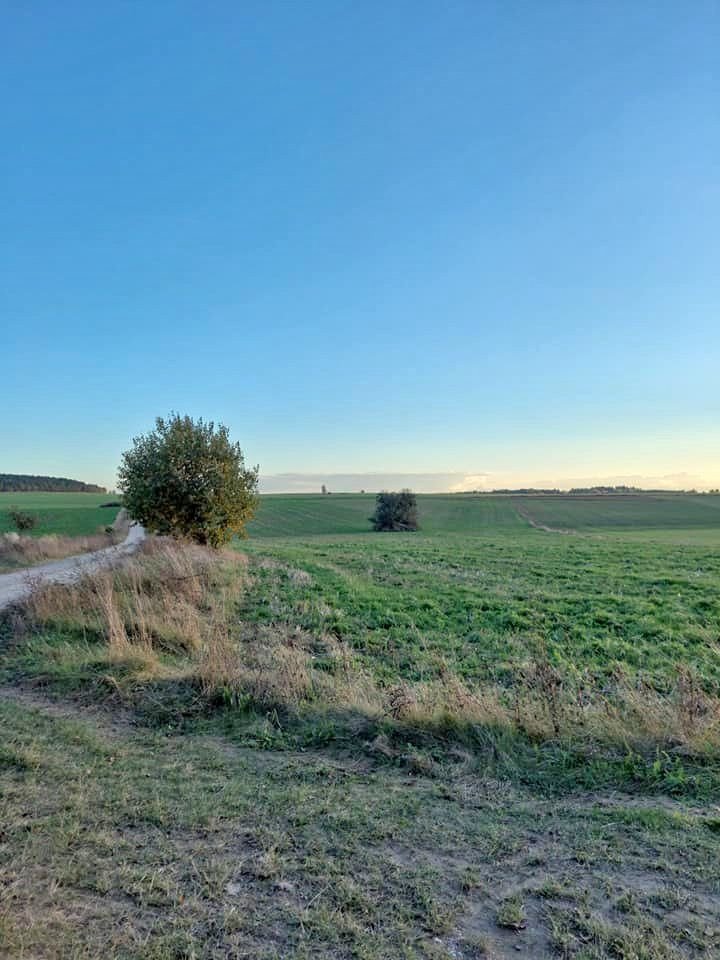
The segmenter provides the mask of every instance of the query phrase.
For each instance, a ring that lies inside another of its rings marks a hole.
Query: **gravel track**
[[[32,567],[0,576],[0,610],[26,598],[37,586],[48,583],[56,583],[67,584],[75,582],[83,576],[101,569],[112,567],[137,551],[146,537],[146,531],[141,524],[132,524],[125,539],[122,543],[107,548],[37,565]]]

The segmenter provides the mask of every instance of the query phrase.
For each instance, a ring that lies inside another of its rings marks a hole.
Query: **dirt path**
[[[124,541],[120,544],[99,550],[37,565],[29,568],[0,576],[0,610],[27,597],[37,585],[47,583],[71,583],[83,576],[103,568],[114,566],[124,558],[136,553],[146,536],[146,530],[139,524],[132,524]]]
[[[573,529],[556,528],[548,526],[537,521],[528,513],[526,509],[515,503],[513,505],[517,513],[532,527],[539,530],[550,533],[554,533],[568,535],[578,533]]]

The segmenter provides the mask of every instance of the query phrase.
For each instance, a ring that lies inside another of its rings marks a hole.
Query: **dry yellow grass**
[[[0,565],[17,566],[30,566],[42,562],[55,560],[108,547],[122,538],[108,533],[74,537],[55,535],[47,535],[36,537],[22,535],[15,533],[0,534]]]

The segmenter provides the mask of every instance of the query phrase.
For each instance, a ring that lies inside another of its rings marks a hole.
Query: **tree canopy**
[[[245,523],[253,516],[257,501],[258,468],[246,468],[240,445],[231,441],[226,427],[173,413],[168,419],[156,418],[155,430],[134,439],[132,448],[124,453],[118,474],[125,507],[131,516],[153,532],[183,538],[216,547],[228,542],[233,535],[245,536]]]
[[[405,489],[399,492],[380,492],[376,498],[376,508],[374,516],[370,518],[374,531],[414,531],[419,529],[417,503],[416,495],[409,490]]]

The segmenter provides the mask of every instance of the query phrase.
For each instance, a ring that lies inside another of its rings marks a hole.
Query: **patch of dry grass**
[[[31,566],[43,562],[61,559],[78,554],[102,549],[118,542],[118,535],[106,533],[75,537],[56,535],[46,535],[38,537],[26,536],[15,533],[0,534],[0,567],[18,567]]]
[[[71,628],[99,635],[106,641],[110,662],[141,658],[159,664],[161,655],[198,655],[215,631],[225,627],[243,584],[244,559],[234,552],[218,553],[190,544],[179,544],[169,539],[155,538],[145,543],[140,554],[117,569],[98,571],[72,585],[44,585],[35,590],[25,605],[26,629]]]
[[[624,745],[645,753],[658,750],[669,751],[677,755],[711,759],[720,757],[720,699],[705,692],[698,677],[686,668],[679,667],[676,680],[669,692],[661,693],[647,686],[620,679],[610,687],[584,689],[579,697],[577,685],[568,683],[550,687],[536,678],[551,669],[545,663],[533,661],[520,673],[519,682],[511,689],[498,686],[471,687],[448,672],[436,680],[416,684],[400,683],[384,691],[384,711],[392,718],[414,727],[444,729],[468,727],[495,729],[521,733],[534,742],[570,740],[577,744]]]

